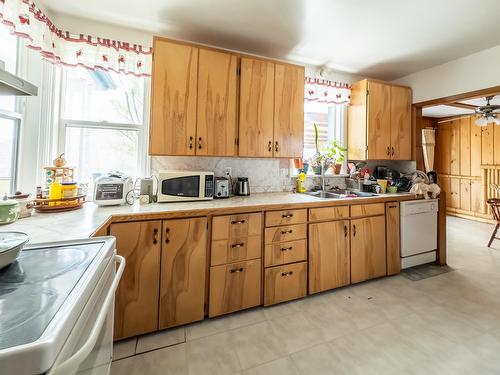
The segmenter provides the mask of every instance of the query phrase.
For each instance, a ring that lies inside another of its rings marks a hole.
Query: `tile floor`
[[[258,308],[118,343],[115,347],[115,361],[112,365],[112,375],[168,375],[281,374],[292,375],[309,374],[500,374],[500,241],[496,241],[491,249],[485,247],[493,226],[455,218],[448,218],[448,263],[455,271],[415,282],[398,275],[348,287],[267,308]]]

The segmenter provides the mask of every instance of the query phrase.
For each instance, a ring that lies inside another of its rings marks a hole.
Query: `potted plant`
[[[322,163],[325,172],[330,166],[330,162],[326,155],[321,153],[319,147],[318,142],[319,138],[317,126],[315,122],[313,125],[314,129],[314,133],[315,147],[316,151],[314,156],[310,157],[309,162],[309,166],[313,171],[315,175],[320,175],[322,171]]]
[[[343,147],[339,141],[331,141],[325,146],[324,150],[324,154],[326,158],[330,160],[331,164],[334,166],[333,170],[334,174],[339,174],[341,170],[342,164],[345,159],[345,153],[347,149]]]

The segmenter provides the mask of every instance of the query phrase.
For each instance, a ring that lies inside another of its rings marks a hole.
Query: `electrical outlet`
[[[230,177],[232,174],[232,169],[231,167],[228,167],[224,168],[224,171],[225,177]]]

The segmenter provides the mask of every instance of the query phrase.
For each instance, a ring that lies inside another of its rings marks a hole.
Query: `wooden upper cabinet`
[[[237,125],[236,121],[237,81],[237,56],[233,54],[203,49],[199,50],[197,118],[196,147],[196,155],[211,156],[236,156],[236,139]]]
[[[274,157],[302,158],[303,152],[304,128],[304,68],[286,64],[275,64],[274,124]]]
[[[384,159],[390,159],[391,135],[391,113],[390,109],[391,101],[391,87],[382,83],[368,81],[368,106],[367,110],[368,124],[368,158],[377,160]]]
[[[460,132],[461,134],[460,120],[452,120],[445,122],[439,124],[437,132],[436,158],[436,169],[439,173],[449,175],[460,175]]]
[[[115,236],[117,252],[126,259],[126,265],[123,275],[116,293],[114,335],[115,340],[122,339],[157,330],[158,326],[158,303],[160,276],[161,230],[161,221],[144,221],[142,222],[119,223],[110,225],[110,235]]]
[[[471,174],[471,124],[470,117],[464,117],[459,120],[460,132],[460,149],[459,154],[460,164],[460,176],[470,176]]]
[[[269,61],[247,58],[241,58],[239,117],[239,156],[256,157],[272,157],[274,149],[274,137],[273,133],[274,123],[274,98],[275,64]]]
[[[153,42],[154,47],[152,78],[150,139],[150,155],[195,155],[196,122],[197,92],[198,57],[198,48],[188,45],[177,43],[155,38]]]
[[[482,142],[481,155],[482,153],[481,159],[481,163],[485,165],[490,165],[494,164],[494,149],[493,145],[494,141],[494,130],[495,124],[489,124],[485,127],[481,127],[482,135]]]
[[[412,154],[412,140],[411,111],[412,95],[410,87],[397,86],[382,82],[369,80],[363,80],[352,85],[351,92],[351,101],[348,116],[348,157],[352,160],[411,160]]]
[[[412,132],[411,115],[412,95],[411,88],[396,86],[391,86],[391,155],[391,159],[396,160],[411,160],[412,152]]]
[[[192,218],[188,219],[168,220],[163,221],[163,245],[161,263],[161,276],[159,318],[159,328],[163,329],[204,319],[205,286],[207,243],[207,218]]]

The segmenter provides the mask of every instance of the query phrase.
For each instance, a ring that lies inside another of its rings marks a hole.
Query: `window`
[[[314,156],[316,152],[314,129],[314,122],[318,128],[318,146],[320,150],[329,142],[334,141],[338,141],[344,145],[345,143],[345,122],[346,104],[336,104],[312,102],[306,102],[304,105],[304,154],[304,160]]]
[[[15,96],[0,96],[0,196],[9,193],[13,193],[16,189],[19,130],[22,118],[22,116],[17,110],[17,101]],[[18,60],[18,38],[10,33],[6,27],[0,26],[0,59],[4,64],[6,70],[14,74],[17,72]]]
[[[145,79],[133,76],[100,70],[93,71],[80,68],[64,68],[62,94],[61,118],[59,140],[61,152],[64,152],[69,165],[76,167],[76,177],[79,182],[86,183],[92,183],[92,177],[105,172],[119,171],[132,176],[139,176],[145,171],[145,153],[144,105]]]

